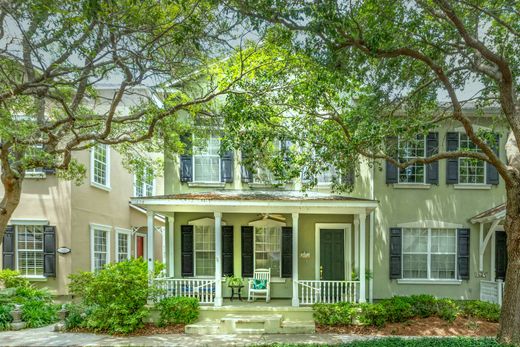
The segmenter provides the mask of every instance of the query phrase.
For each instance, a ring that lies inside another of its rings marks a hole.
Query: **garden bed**
[[[71,328],[66,332],[80,333],[109,334],[113,336],[122,336],[126,337],[139,336],[148,336],[170,334],[183,334],[185,331],[185,324],[176,324],[160,327],[152,323],[146,323],[144,326],[136,330],[131,333],[125,334],[121,334],[99,331],[94,331],[90,329],[86,328]]]

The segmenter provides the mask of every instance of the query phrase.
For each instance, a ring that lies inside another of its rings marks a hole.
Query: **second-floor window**
[[[94,185],[109,188],[110,186],[110,149],[108,145],[102,144],[98,144],[92,148],[91,161],[91,181]]]
[[[328,185],[332,183],[336,180],[336,181],[340,181],[341,177],[339,176],[338,175],[336,168],[333,166],[328,166],[330,167],[326,170],[321,172],[317,175],[317,184],[320,185]]]
[[[459,183],[466,184],[484,184],[486,181],[486,166],[484,161],[476,159],[470,158],[459,158]],[[465,133],[459,133],[459,144],[460,150],[466,151],[477,152],[481,151],[469,138]]]
[[[221,175],[220,171],[221,167],[220,159],[221,161],[220,152],[220,138],[213,134],[207,139],[203,140],[194,138],[194,144],[196,144],[193,148],[193,181],[196,182],[210,182],[208,183],[220,182]]]
[[[143,197],[150,196],[154,195],[155,191],[155,183],[154,172],[152,168],[146,167],[144,169],[140,170],[134,174],[134,196],[139,197]]]
[[[405,140],[399,139],[398,144],[398,159],[400,163],[404,163],[416,158],[426,156],[426,148],[424,135],[419,135],[413,140]],[[425,164],[417,163],[403,169],[399,169],[399,176],[398,174],[399,183],[425,183]]]

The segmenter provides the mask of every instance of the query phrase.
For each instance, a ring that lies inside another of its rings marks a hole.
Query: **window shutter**
[[[224,153],[223,153],[221,157],[221,181],[224,182],[229,183],[233,182],[233,173],[234,169],[233,164],[234,160],[233,159],[233,151],[228,151]]]
[[[432,156],[438,154],[439,145],[438,136],[438,132],[429,132],[426,138],[426,156]],[[439,181],[439,162],[435,161],[426,165],[426,183],[438,185]]]
[[[181,228],[181,273],[183,277],[194,277],[194,256],[193,251],[194,247],[193,240],[193,225],[182,225]]]
[[[181,141],[185,144],[187,153],[180,156],[180,182],[189,182],[193,181],[193,159],[191,154],[192,146],[192,134],[186,134],[181,137]]]
[[[44,267],[43,272],[44,276],[49,277],[56,277],[56,226],[44,226],[43,235],[43,261]]]
[[[234,275],[233,256],[233,226],[222,226],[222,274],[225,276],[229,276]]]
[[[281,278],[292,278],[292,243],[293,227],[282,227],[282,259]]]
[[[486,183],[489,184],[494,185],[498,185],[499,183],[499,175],[497,170],[496,167],[491,164],[487,162],[486,163],[486,167],[487,165],[486,172]],[[500,145],[500,138],[499,134],[495,134],[495,141],[492,147],[497,156],[501,155],[499,149]]]
[[[254,228],[251,226],[241,226],[241,241],[242,263],[242,277],[252,277],[254,273]]]
[[[447,159],[446,184],[458,184],[459,162],[458,158],[452,158]],[[447,151],[455,151],[459,150],[459,132],[448,132],[446,137],[447,145]]]
[[[386,161],[386,184],[391,184],[398,183],[398,175],[399,171],[398,168],[389,161]],[[392,153],[388,153],[395,159],[398,159],[397,146],[397,137],[388,137],[387,140],[387,144],[391,146],[395,146],[397,147],[392,149]]]
[[[390,279],[397,279],[401,278],[401,262],[402,252],[401,248],[402,244],[402,228],[390,228]]]
[[[470,275],[470,266],[469,262],[470,260],[469,256],[470,248],[470,229],[464,228],[466,229],[457,229],[457,238],[458,250],[457,255],[458,277],[464,280],[468,280]]]
[[[496,260],[495,264],[496,278],[505,281],[508,260],[507,251],[507,236],[506,232],[502,231],[496,231],[496,237],[495,254]]]
[[[247,156],[243,151],[241,154],[242,163],[241,164],[241,179],[243,183],[249,183],[253,182],[253,176],[252,171],[247,168],[244,164],[247,158]]]
[[[2,261],[3,269],[8,269],[15,270],[15,225],[8,225],[5,230],[3,238],[2,247]]]

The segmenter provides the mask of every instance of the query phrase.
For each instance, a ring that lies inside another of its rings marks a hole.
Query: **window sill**
[[[419,183],[396,183],[398,184],[393,184],[393,188],[402,189],[429,189],[431,188],[431,184]]]
[[[27,173],[25,174],[25,178],[32,179],[44,179],[46,178],[46,174],[43,172],[39,173]]]
[[[429,279],[398,279],[397,282],[399,284],[429,284],[450,285],[460,285],[462,282],[462,280],[455,280]]]
[[[110,192],[111,191],[111,187],[109,186],[103,185],[95,182],[91,182],[90,185],[93,187]]]
[[[224,182],[189,182],[187,183],[189,187],[203,187],[220,188],[224,188],[226,183]]]
[[[490,190],[492,186],[493,185],[487,184],[455,184],[454,187],[454,189],[458,189],[477,190]]]
[[[47,277],[43,276],[21,276],[29,281],[34,282],[45,282],[49,279]]]

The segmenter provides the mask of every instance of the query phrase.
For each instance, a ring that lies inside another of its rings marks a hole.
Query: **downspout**
[[[369,302],[373,302],[374,266],[374,248],[375,226],[374,227],[375,219],[375,209],[370,214],[370,229],[369,252],[369,271],[371,275],[369,282]],[[372,165],[372,169],[371,192],[371,199],[375,201],[375,189],[374,185],[375,177],[375,165]]]

